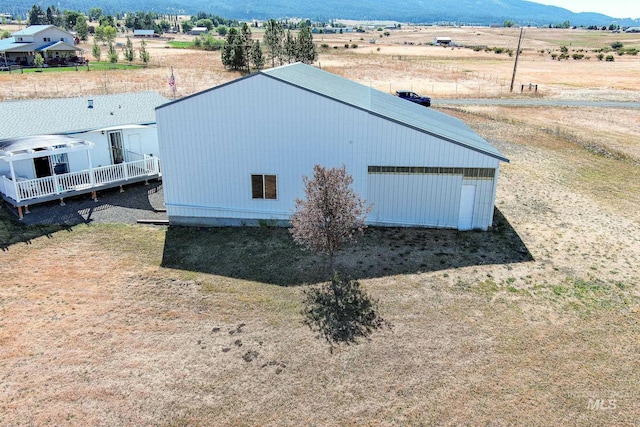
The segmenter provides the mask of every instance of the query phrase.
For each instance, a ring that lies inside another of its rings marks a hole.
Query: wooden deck
[[[63,205],[65,198],[91,193],[93,198],[97,199],[97,191],[154,179],[161,178],[159,162],[158,158],[148,157],[143,160],[133,162],[129,162],[97,168],[29,180],[19,180],[15,183],[5,177],[1,178],[0,194],[5,202],[18,209],[19,218],[23,217],[23,208],[27,213],[29,205],[59,200]]]

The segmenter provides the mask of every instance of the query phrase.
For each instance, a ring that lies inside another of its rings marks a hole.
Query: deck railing
[[[0,182],[0,191],[6,196],[18,202],[29,199],[36,199],[56,195],[62,195],[67,192],[88,190],[100,187],[106,187],[113,183],[120,183],[146,176],[151,177],[159,175],[159,158],[144,155],[144,159],[74,172],[29,180],[19,180],[15,182],[4,176]]]

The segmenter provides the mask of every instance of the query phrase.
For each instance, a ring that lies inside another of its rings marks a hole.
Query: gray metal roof
[[[155,108],[170,101],[156,92],[141,92],[107,95],[87,96],[72,98],[62,98],[0,102],[0,140],[35,135],[60,134],[71,134],[112,127],[131,125],[149,124],[156,123]],[[89,100],[93,100],[93,108],[89,108]]]
[[[18,36],[30,36],[38,34],[40,32],[52,27],[54,27],[54,25],[32,25],[30,26],[14,33],[11,35]],[[63,31],[65,30],[60,30]]]
[[[311,66],[300,63],[296,63],[261,71],[262,74],[366,111],[381,117],[447,140],[502,160],[508,162],[508,159],[461,120],[446,114],[416,104]]]

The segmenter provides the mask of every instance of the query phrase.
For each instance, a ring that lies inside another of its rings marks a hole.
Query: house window
[[[252,199],[277,199],[277,180],[276,175],[251,175],[252,193]]]
[[[67,153],[61,153],[50,156],[53,170],[56,175],[65,174],[69,172],[68,157]],[[56,148],[62,148],[62,146],[56,146]]]
[[[50,42],[51,40],[52,39],[48,37],[44,37],[44,42]]]

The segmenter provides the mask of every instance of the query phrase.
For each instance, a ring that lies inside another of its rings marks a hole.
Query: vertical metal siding
[[[295,197],[303,197],[302,175],[311,175],[314,164],[330,167],[345,165],[354,179],[354,189],[375,206],[370,219],[380,218],[391,221],[421,221],[415,224],[456,227],[459,203],[461,178],[445,177],[425,179],[425,175],[399,179],[386,175],[371,176],[366,172],[369,165],[469,167],[497,167],[498,160],[351,107],[260,75],[256,75],[161,108],[157,112],[165,197],[169,216],[286,219],[292,211]],[[274,174],[278,176],[278,200],[251,200],[250,174]],[[425,204],[431,206],[422,218]]]

